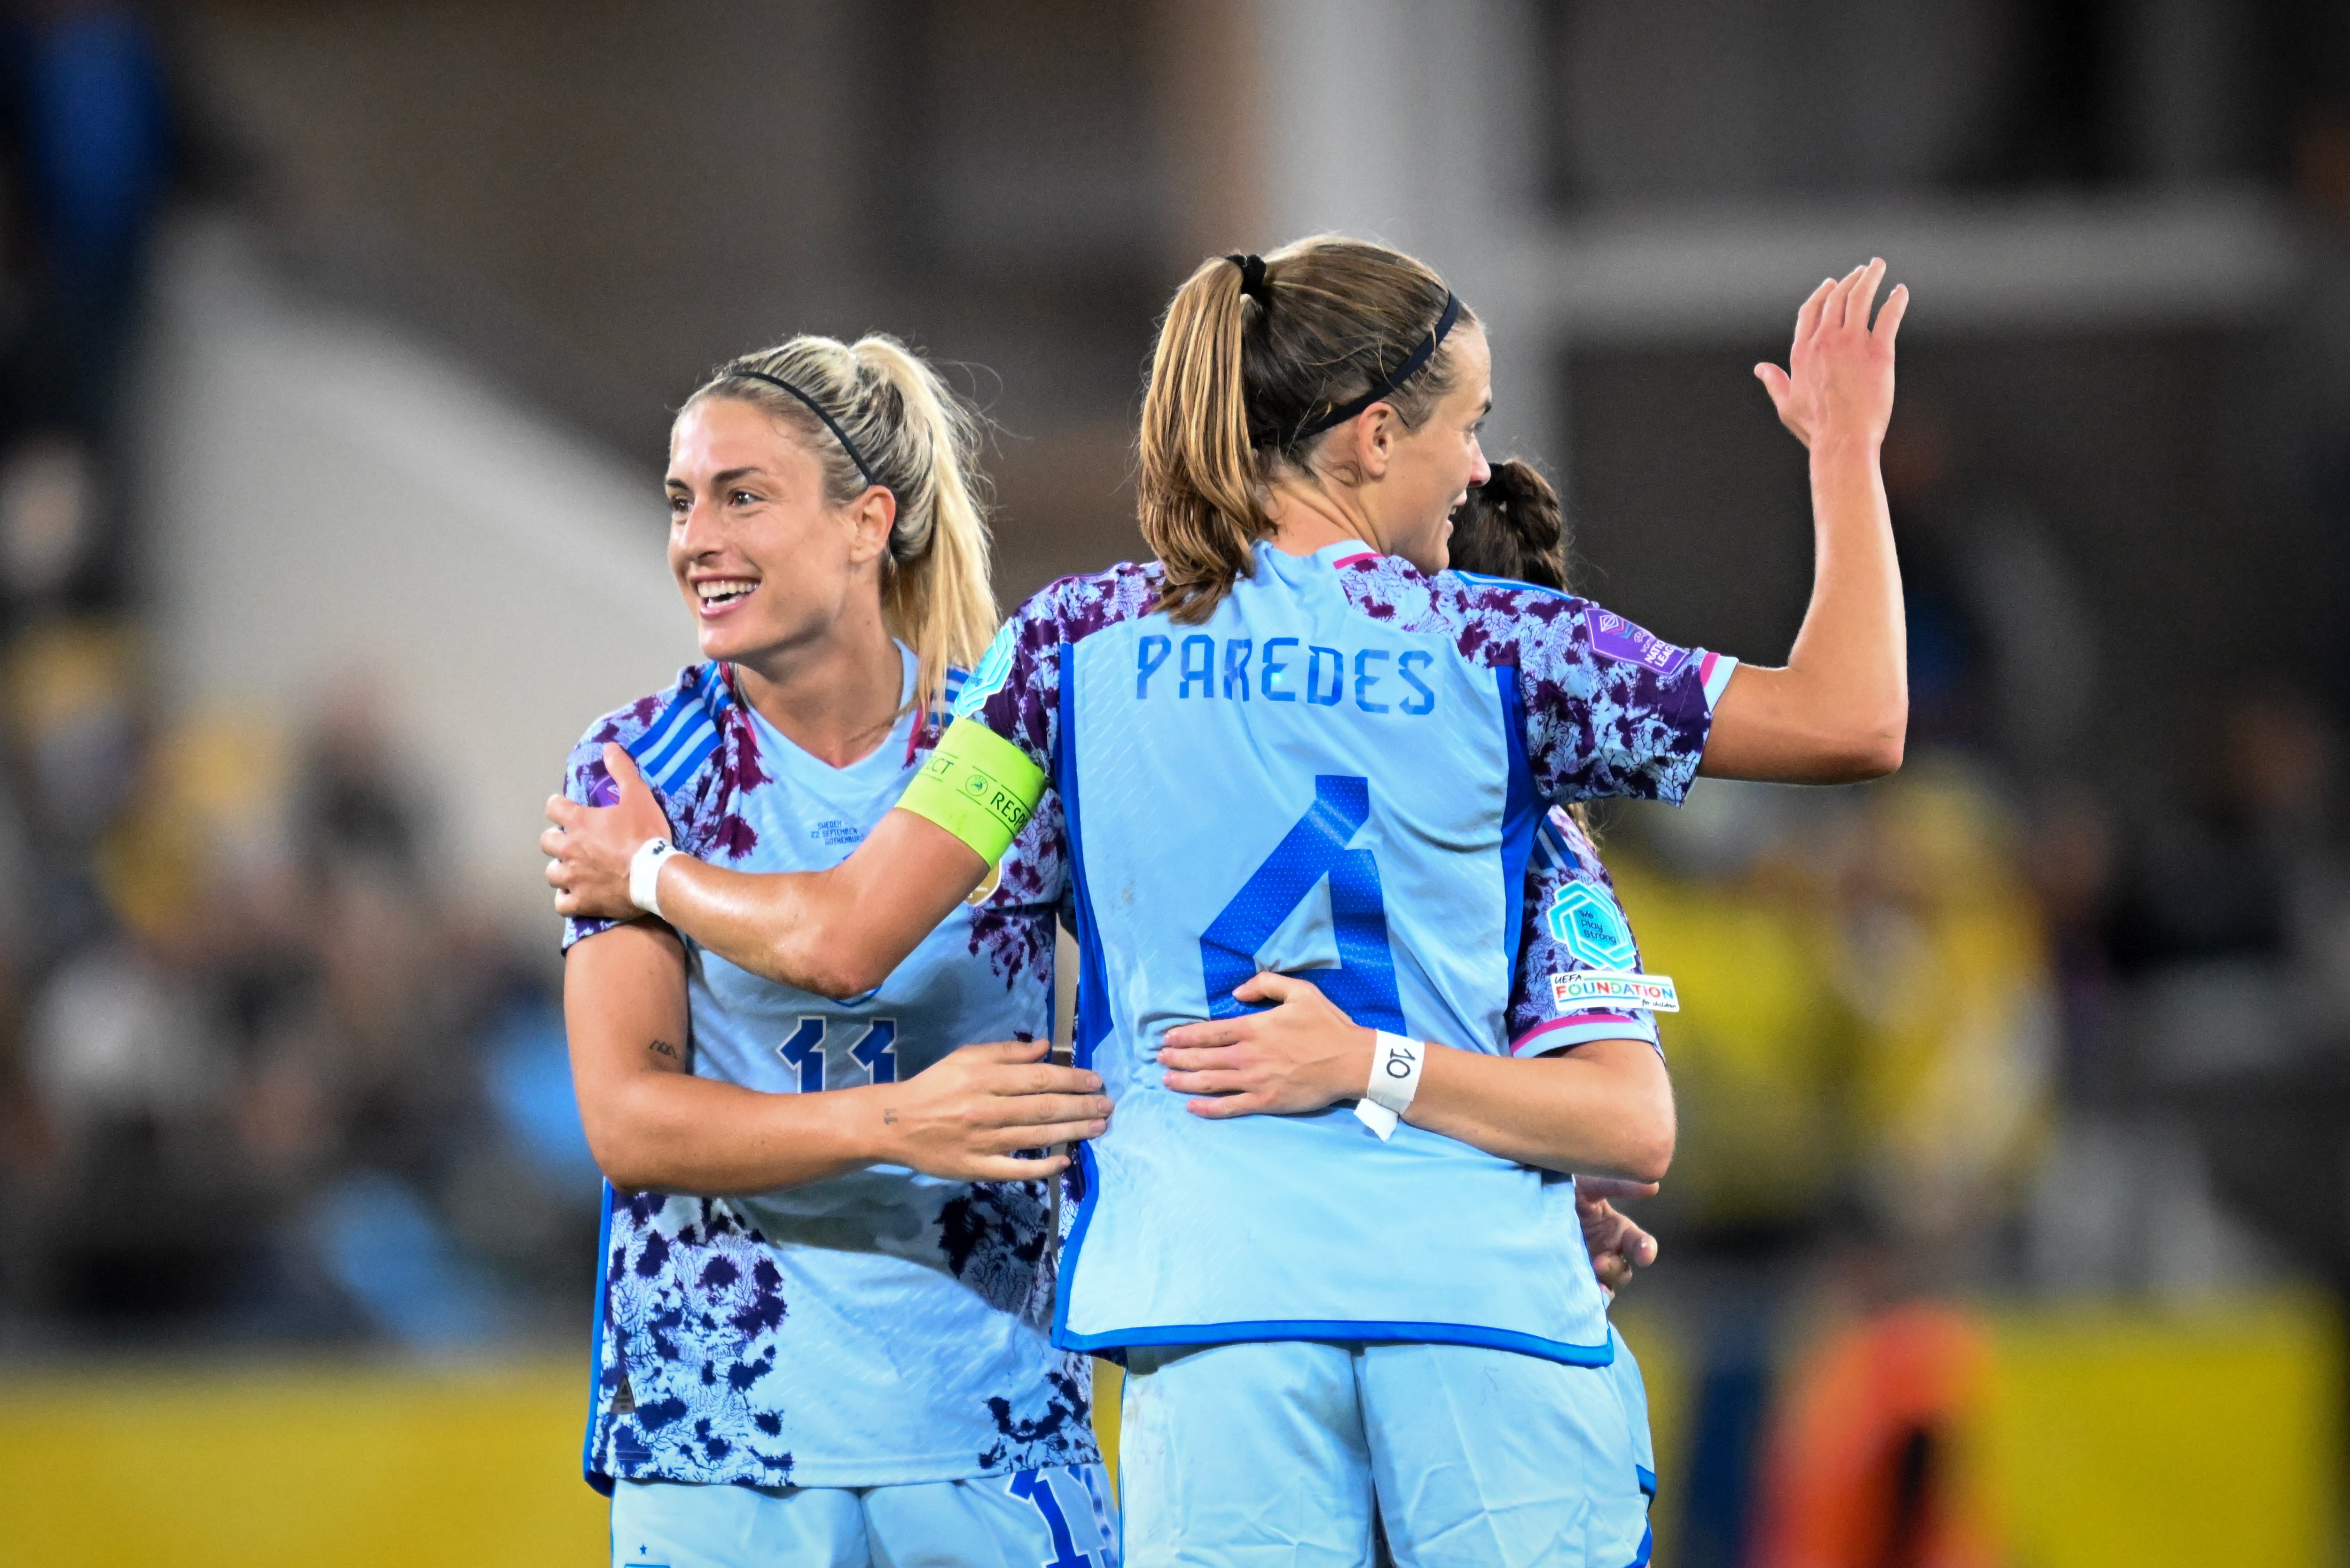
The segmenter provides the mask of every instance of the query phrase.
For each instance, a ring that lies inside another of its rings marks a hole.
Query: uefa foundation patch
[[[1624,971],[1587,970],[1553,975],[1551,982],[1556,1007],[1562,1012],[1604,1006],[1658,1012],[1679,1012],[1677,992],[1671,977]]]

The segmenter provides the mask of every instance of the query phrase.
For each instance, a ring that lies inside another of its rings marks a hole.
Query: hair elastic
[[[734,368],[722,373],[726,376],[754,379],[778,388],[796,399],[818,418],[839,443],[869,485],[880,485],[871,468],[840,426],[817,400],[795,385],[766,372],[745,368]]]
[[[1291,445],[1354,418],[1376,403],[1388,398],[1431,359],[1458,319],[1461,305],[1449,289],[1445,305],[1428,337],[1392,373],[1378,379],[1366,393],[1316,420],[1302,425],[1288,438]]]
[[[1263,306],[1271,303],[1266,288],[1266,264],[1261,256],[1252,253],[1229,254],[1224,258],[1239,267],[1242,273],[1241,292],[1243,296],[1256,299]]]

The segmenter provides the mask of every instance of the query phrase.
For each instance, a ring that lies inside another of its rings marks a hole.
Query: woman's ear
[[[1366,482],[1383,479],[1390,465],[1396,442],[1406,431],[1399,417],[1389,403],[1376,403],[1354,422],[1356,437],[1355,466]]]
[[[871,485],[847,508],[846,518],[852,534],[850,559],[859,565],[880,557],[887,553],[898,507],[894,493],[883,486]]]

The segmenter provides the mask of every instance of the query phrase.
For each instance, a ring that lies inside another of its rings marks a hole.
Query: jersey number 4
[[[1258,971],[1257,955],[1293,913],[1326,879],[1339,966],[1309,971],[1306,977],[1358,1024],[1399,1033],[1408,1033],[1400,1006],[1377,862],[1369,848],[1349,849],[1347,845],[1370,817],[1368,780],[1354,775],[1317,775],[1315,802],[1209,926],[1200,942],[1204,986],[1211,1016],[1223,1019],[1254,1011],[1231,993]]]
[[[827,1086],[825,1042],[829,1023],[851,1022],[802,1015],[794,1033],[775,1047],[781,1059],[798,1073],[798,1093],[819,1093]],[[897,1061],[894,1044],[895,1019],[873,1019],[848,1054],[868,1071],[871,1084],[895,1083]]]

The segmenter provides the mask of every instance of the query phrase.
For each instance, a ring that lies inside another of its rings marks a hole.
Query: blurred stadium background
[[[711,363],[796,330],[893,329],[954,362],[995,420],[1002,598],[1131,554],[1130,429],[1154,311],[1199,256],[1339,227],[1419,251],[1492,324],[1502,401],[1489,451],[1538,458],[1568,492],[1583,587],[1672,639],[1775,660],[1799,618],[1810,561],[1802,460],[1747,376],[1818,277],[1879,253],[1916,291],[1887,467],[1911,598],[1912,760],[1885,784],[1821,794],[1707,784],[1685,811],[1613,809],[1605,840],[1649,960],[1688,999],[1666,1029],[1685,1129],[1668,1191],[1643,1210],[1665,1253],[1620,1309],[1657,1393],[1659,1562],[1693,1568],[2342,1562],[2342,1293],[2350,1286],[2350,851],[2343,812],[2350,638],[2350,9],[2326,0],[1152,0],[192,1],[156,5],[14,3],[0,27],[0,1556],[49,1563],[587,1563],[604,1549],[601,1506],[576,1480],[598,1182],[568,1100],[554,937],[531,841],[563,754],[588,718],[662,680],[692,649],[663,572],[656,483],[668,412]]]

